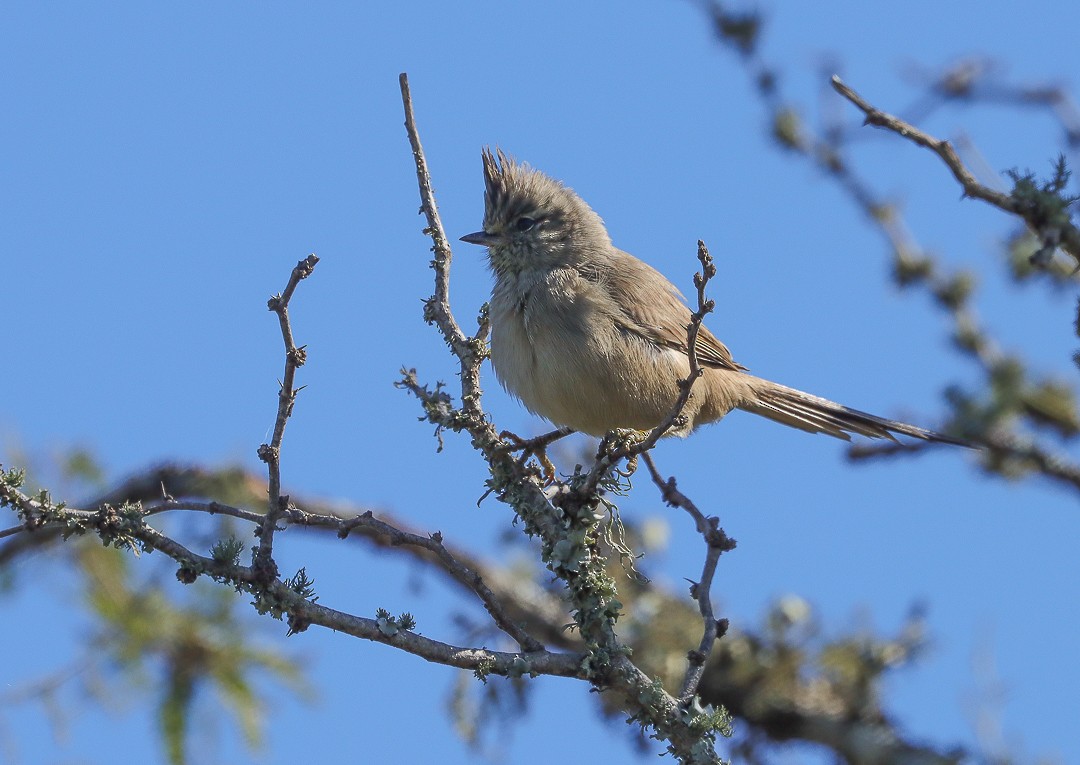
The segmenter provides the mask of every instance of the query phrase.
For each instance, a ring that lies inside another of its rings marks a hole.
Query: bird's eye
[[[526,217],[521,217],[516,221],[515,226],[516,229],[521,232],[525,232],[531,230],[536,225],[536,221],[534,219]]]

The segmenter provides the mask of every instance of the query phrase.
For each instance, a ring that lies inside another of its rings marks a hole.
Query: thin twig
[[[176,510],[185,510],[206,513],[212,515],[223,515],[258,524],[262,524],[265,520],[265,515],[213,501],[202,501],[169,499],[161,502],[150,503],[144,506],[146,517]]]
[[[1063,456],[1052,452],[1032,439],[1005,433],[990,432],[981,436],[979,442],[983,451],[982,460],[991,470],[996,463],[1008,461],[1018,465],[1020,470],[1026,469],[1044,476],[1073,490],[1080,490],[1080,465],[1070,462]],[[853,462],[882,457],[917,454],[924,448],[924,442],[896,444],[859,444],[849,448],[847,457]]]
[[[691,586],[691,596],[697,601],[704,627],[698,648],[688,654],[688,664],[679,695],[679,704],[688,705],[694,699],[703,676],[705,666],[717,639],[723,635],[727,628],[727,620],[717,620],[714,615],[711,598],[711,588],[718,560],[722,554],[735,548],[737,543],[720,528],[718,518],[705,516],[687,496],[677,489],[674,476],[664,481],[650,454],[644,452],[643,457],[653,481],[660,489],[664,501],[670,505],[684,509],[694,520],[695,526],[706,542],[706,556],[700,581]]]
[[[697,296],[697,309],[691,313],[687,331],[687,353],[689,365],[689,373],[687,378],[679,382],[679,395],[672,410],[662,422],[651,431],[647,439],[634,447],[633,451],[640,454],[653,447],[656,443],[682,416],[682,411],[692,395],[692,388],[703,373],[699,363],[696,348],[698,336],[705,316],[714,310],[716,304],[706,296],[706,286],[716,273],[716,268],[710,253],[702,240],[698,240],[697,257],[702,267],[701,271],[695,274],[693,279]]]
[[[298,390],[294,388],[295,372],[306,360],[305,347],[298,348],[294,342],[288,314],[288,304],[299,282],[310,275],[319,259],[313,254],[299,262],[292,272],[284,292],[269,299],[268,308],[277,314],[285,349],[285,366],[284,377],[280,384],[276,419],[271,443],[259,446],[258,455],[268,465],[268,488],[269,500],[268,509],[259,534],[259,544],[253,553],[253,564],[268,580],[277,576],[277,567],[273,557],[273,542],[278,520],[288,504],[288,498],[281,495],[280,464],[280,451],[286,424],[292,412]]]
[[[450,268],[452,257],[449,241],[440,219],[427,164],[416,124],[407,74],[401,73],[399,79],[405,118],[405,125],[413,155],[421,200],[421,210],[428,221],[424,233],[432,238],[434,258],[431,265],[435,273],[435,293],[425,304],[425,318],[436,325],[460,364],[462,410],[468,415],[468,421],[458,426],[467,429],[490,460],[494,450],[503,445],[497,433],[485,416],[481,404],[480,367],[486,355],[484,340],[488,325],[486,316],[481,314],[476,335],[467,338],[456,320],[450,306]]]
[[[142,515],[146,517],[176,510],[183,510],[207,513],[213,515],[224,515],[261,525],[266,517],[262,514],[227,505],[214,501],[177,500],[173,499],[143,505]],[[91,520],[99,516],[100,509],[91,510],[65,507],[62,512],[72,518]],[[34,511],[41,507],[35,500],[21,494],[14,500],[27,510]],[[14,535],[27,529],[25,524],[0,531],[0,538]],[[48,523],[34,529],[46,533],[53,530],[55,525]]]
[[[449,294],[450,290],[449,273],[452,256],[449,241],[441,222],[432,187],[430,175],[416,125],[407,75],[403,73],[398,76],[405,114],[405,125],[412,149],[421,199],[421,210],[426,217],[428,225],[424,232],[432,238],[434,258],[432,266],[436,273],[434,296],[427,302],[433,319],[456,355],[464,357],[470,354],[466,337],[450,310]]]

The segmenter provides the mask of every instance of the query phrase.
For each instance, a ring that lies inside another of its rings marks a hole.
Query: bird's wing
[[[604,276],[613,292],[631,298],[617,301],[624,320],[621,324],[625,330],[639,334],[661,346],[687,352],[687,329],[691,313],[678,289],[660,273],[644,262],[622,251],[618,251],[613,266]],[[700,326],[695,348],[699,363],[704,366],[740,371],[747,369],[735,362],[728,348],[705,327]]]

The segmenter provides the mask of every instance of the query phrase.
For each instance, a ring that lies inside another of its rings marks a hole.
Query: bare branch
[[[273,557],[273,542],[277,522],[288,503],[288,497],[281,496],[280,461],[280,451],[286,423],[292,412],[298,391],[293,387],[296,370],[306,362],[306,352],[303,347],[297,348],[294,343],[288,313],[288,304],[299,282],[310,275],[319,259],[313,254],[299,262],[292,272],[284,292],[269,299],[268,308],[277,314],[285,347],[285,370],[283,379],[280,384],[277,413],[273,435],[270,443],[259,446],[258,455],[268,465],[268,488],[269,500],[268,509],[259,534],[259,545],[253,552],[253,562],[256,569],[263,572],[267,580],[277,576],[277,567]]]
[[[473,350],[450,309],[449,295],[450,291],[449,272],[452,256],[449,241],[442,226],[435,200],[430,176],[415,120],[407,74],[403,73],[398,77],[405,113],[405,125],[412,149],[421,198],[421,210],[426,217],[428,225],[424,232],[432,238],[434,258],[432,265],[436,273],[435,293],[426,306],[425,318],[430,322],[436,323],[454,354],[463,359],[473,356]]]
[[[258,525],[264,523],[265,515],[213,501],[205,502],[186,500],[169,499],[144,506],[146,517],[176,510],[185,510],[206,513],[212,515],[223,515],[254,523]]]
[[[660,489],[664,501],[674,507],[681,507],[693,518],[697,530],[705,539],[707,551],[700,581],[691,586],[691,596],[697,601],[704,626],[704,630],[698,649],[688,655],[689,664],[679,694],[680,703],[687,706],[697,693],[709,657],[716,642],[727,631],[727,620],[716,621],[713,611],[711,599],[711,587],[719,557],[725,552],[735,549],[736,541],[728,536],[719,526],[718,518],[705,516],[687,496],[677,489],[674,476],[664,480],[649,453],[645,453],[643,457],[654,482]]]
[[[979,439],[983,450],[982,462],[992,471],[1001,472],[1000,467],[1006,463],[1012,466],[1008,473],[1036,472],[1074,490],[1080,490],[1080,466],[1070,461],[1063,455],[1054,453],[1032,439],[1005,433],[990,433]],[[926,447],[921,442],[897,444],[857,444],[848,449],[848,458],[855,461],[886,457],[916,454]]]
[[[795,108],[787,103],[778,89],[782,77],[755,53],[739,57],[765,108],[769,111],[778,145],[803,157],[834,181],[873,227],[882,234],[891,249],[894,281],[900,288],[915,286],[927,293],[952,322],[952,340],[956,347],[980,366],[988,381],[985,394],[965,395],[961,402],[952,390],[946,393],[952,405],[952,424],[942,428],[984,446],[981,459],[987,470],[1003,475],[1017,475],[1016,466],[1055,465],[1045,476],[1071,483],[1070,474],[1078,473],[1077,466],[1060,457],[1045,464],[1039,457],[1053,454],[1053,448],[1013,434],[1020,420],[1012,415],[1021,414],[1066,434],[1075,430],[1075,417],[1033,417],[1031,410],[1042,394],[1054,387],[1053,380],[1031,380],[1022,361],[1003,352],[981,323],[970,302],[975,280],[966,271],[947,273],[915,239],[899,207],[875,191],[847,159],[843,143],[851,133],[838,123],[828,125],[817,136],[802,123]],[[1061,207],[1068,201],[1037,187],[1026,204],[1042,202],[1042,211],[1058,221],[1040,234],[1043,254],[1072,236],[1070,226],[1057,226],[1068,215]],[[732,38],[729,29],[741,29],[739,17],[714,2],[704,3],[713,19],[720,43],[734,46],[741,38]],[[970,97],[973,70],[967,67],[953,75],[945,75],[946,85],[934,85],[934,96]],[[851,458],[860,459],[877,454],[925,452],[921,445],[906,445],[903,449],[861,444],[851,447]],[[999,397],[1001,375],[1014,378],[1021,373],[1021,384],[1008,387],[1014,400],[1003,403]],[[1037,272],[1051,274],[1055,279],[1072,278],[1076,272],[1056,267],[1041,266]],[[1072,396],[1062,396],[1058,413],[1072,411]],[[1031,442],[1037,454],[1025,455],[1026,447],[1011,452],[1009,446]],[[874,108],[841,82],[839,92],[853,92],[862,108]],[[905,130],[912,129],[909,121],[900,120]],[[1040,264],[1024,258],[1032,267]],[[750,43],[757,41],[756,28]],[[985,440],[1000,444],[992,448]]]

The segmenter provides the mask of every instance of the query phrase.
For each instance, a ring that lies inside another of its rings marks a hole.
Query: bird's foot
[[[557,478],[555,465],[547,455],[546,448],[552,443],[574,432],[571,428],[561,428],[555,431],[530,439],[524,439],[509,431],[501,431],[500,437],[510,442],[511,446],[507,451],[519,451],[523,452],[519,462],[523,467],[531,455],[536,458],[540,465],[541,471],[546,485],[554,484]]]
[[[631,451],[638,445],[648,439],[649,432],[640,430],[619,428],[608,432],[601,443],[599,453],[613,455],[622,453],[631,452],[628,457],[625,470],[615,468],[615,472],[626,479],[634,474],[638,466],[638,453]]]

